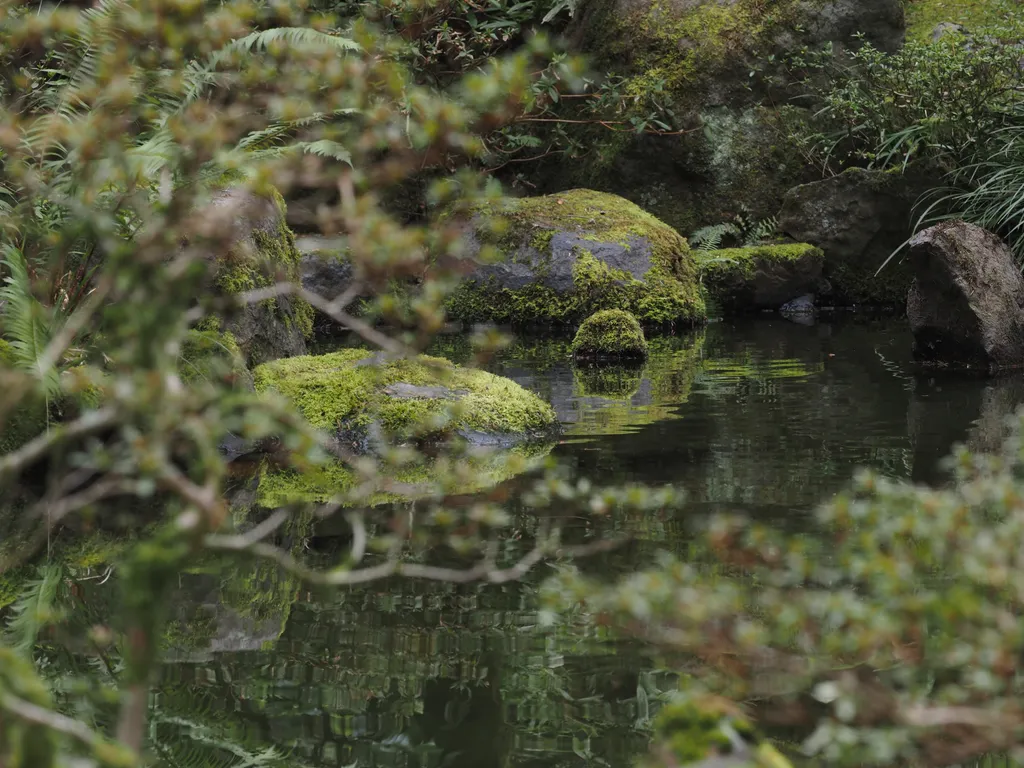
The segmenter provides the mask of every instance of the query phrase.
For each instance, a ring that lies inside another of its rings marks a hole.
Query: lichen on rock
[[[257,392],[275,391],[289,399],[312,426],[338,435],[347,441],[358,442],[375,425],[398,440],[410,437],[436,437],[457,433],[477,442],[510,442],[539,438],[556,427],[555,413],[547,403],[512,381],[481,370],[457,366],[444,359],[421,356],[407,359],[387,360],[361,349],[346,349],[319,356],[302,356],[274,361],[257,367],[253,373]]]
[[[704,319],[705,310],[698,286],[693,258],[685,239],[670,227],[624,198],[581,188],[549,196],[505,200],[476,208],[474,230],[467,238],[471,256],[478,261],[472,273],[447,302],[449,316],[467,322],[491,321],[520,325],[577,323],[597,310],[614,308],[630,311],[644,324],[696,323]],[[484,264],[481,255],[487,245],[496,249],[501,259]]]
[[[641,360],[646,357],[648,348],[642,327],[634,316],[622,310],[604,310],[596,313],[585,320],[578,330],[572,343],[573,358],[580,361],[604,361]]]
[[[793,299],[809,293],[816,293],[823,284],[822,277],[823,252],[815,246],[804,243],[774,244],[696,252],[702,283],[715,304],[727,312],[737,312],[765,309],[776,309]]]

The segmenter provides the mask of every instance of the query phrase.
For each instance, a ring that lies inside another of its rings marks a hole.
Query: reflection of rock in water
[[[947,476],[940,466],[953,444],[964,443],[973,451],[991,452],[997,449],[1009,434],[1009,418],[1024,401],[1024,379],[1016,375],[988,379],[956,374],[920,376],[915,380],[914,392],[908,412],[908,427],[914,446],[914,465],[912,477],[915,481],[935,483],[943,481]]]

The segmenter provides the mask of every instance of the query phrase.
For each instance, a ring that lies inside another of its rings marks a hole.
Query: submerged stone
[[[694,323],[703,320],[706,311],[697,284],[695,265],[687,243],[675,230],[632,203],[614,195],[579,189],[545,197],[510,199],[476,209],[473,231],[468,235],[469,254],[475,263],[472,272],[447,303],[449,317],[468,322],[490,321],[519,325],[542,324],[575,324],[599,309],[626,309],[646,324]],[[486,258],[487,247],[494,249],[496,258]]]
[[[920,232],[910,241],[910,259],[914,269],[915,278],[908,297],[907,314],[914,336],[914,357],[922,363],[992,371],[1024,367],[1024,280],[1009,248],[995,235],[977,226],[960,221],[948,221]]]
[[[647,343],[641,326],[635,316],[621,310],[605,310],[596,313],[585,320],[578,330],[572,344],[572,353],[575,360],[598,362],[632,360],[643,360],[647,354]]]
[[[822,284],[823,253],[818,247],[804,243],[776,244],[698,252],[696,256],[701,272],[702,282],[709,295],[719,307],[728,312],[739,312],[764,309],[776,309],[798,297],[818,291]]]

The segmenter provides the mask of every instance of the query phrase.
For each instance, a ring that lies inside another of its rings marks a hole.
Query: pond
[[[308,591],[271,572],[194,573],[183,579],[175,627],[179,641],[159,684],[151,736],[165,764],[453,767],[627,765],[646,747],[650,713],[659,694],[675,681],[639,648],[584,624],[545,629],[537,622],[537,592],[543,568],[521,583],[481,588],[394,581],[327,594]],[[859,466],[928,483],[943,483],[941,460],[958,441],[983,449],[999,444],[1007,417],[1024,398],[1024,382],[1014,379],[989,380],[921,374],[909,363],[911,337],[902,319],[849,316],[804,325],[773,316],[712,324],[696,333],[653,340],[651,357],[642,369],[573,370],[563,340],[519,341],[492,363],[491,370],[514,379],[552,403],[565,427],[553,457],[596,483],[631,481],[684,488],[689,498],[684,512],[628,522],[633,543],[599,563],[616,573],[645,567],[660,549],[684,551],[683,518],[721,511],[742,512],[811,536],[813,507],[843,488]],[[442,338],[435,352],[458,360],[469,354],[463,337]],[[278,764],[269,749],[290,758]]]

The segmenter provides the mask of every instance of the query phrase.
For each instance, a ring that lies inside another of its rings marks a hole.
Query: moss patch
[[[908,0],[906,7],[907,35],[909,39],[928,40],[937,26],[945,22],[963,25],[970,34],[997,34],[1006,33],[1009,39],[1020,39],[1014,34],[1024,30],[1024,23],[1019,2],[1015,0]]]
[[[555,413],[548,404],[510,380],[478,370],[456,366],[444,359],[424,356],[375,364],[367,350],[347,349],[320,356],[304,356],[279,360],[259,366],[254,371],[255,387],[260,392],[275,390],[290,399],[313,426],[330,431],[364,428],[376,420],[389,433],[399,436],[437,434],[461,430],[520,435],[551,429],[556,422]],[[444,387],[455,396],[399,398],[388,395],[384,388],[398,383],[421,387]]]
[[[644,359],[647,354],[647,343],[641,326],[636,318],[630,313],[620,310],[602,310],[587,318],[580,327],[572,343],[572,351],[574,358],[582,360]]]
[[[586,247],[578,247],[572,269],[572,288],[563,292],[537,281],[515,291],[490,282],[468,280],[450,297],[447,307],[450,317],[469,322],[493,321],[521,325],[542,323],[573,324],[601,309],[619,308],[629,311],[647,325],[702,321],[706,312],[697,284],[695,265],[686,240],[667,225],[634,204],[617,196],[580,188],[555,195],[510,200],[477,209],[478,220],[499,225],[477,234],[485,244],[496,247],[503,259],[514,264],[526,254],[536,254],[531,266],[538,278],[542,278],[553,257],[551,242],[555,233],[571,233],[585,241],[617,244],[625,248],[650,247],[650,269],[640,279],[595,257]]]

